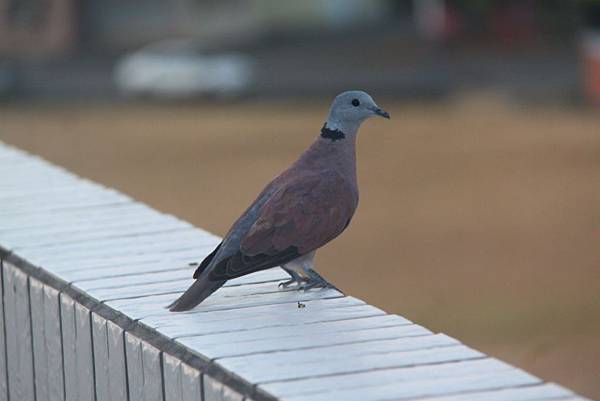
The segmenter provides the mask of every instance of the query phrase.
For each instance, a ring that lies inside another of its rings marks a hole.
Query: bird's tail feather
[[[203,301],[222,286],[223,286],[226,281],[209,281],[207,275],[205,275],[200,277],[176,300],[167,307],[171,312],[186,311],[192,309]]]

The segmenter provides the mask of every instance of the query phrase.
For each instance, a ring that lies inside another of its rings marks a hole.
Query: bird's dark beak
[[[385,118],[388,119],[390,119],[390,114],[384,110],[380,108],[375,108],[374,111],[375,114]]]

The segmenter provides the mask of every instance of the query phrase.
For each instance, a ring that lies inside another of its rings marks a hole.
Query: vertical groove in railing
[[[60,401],[64,400],[64,380],[63,359],[60,308],[59,298],[60,292],[44,284],[44,289],[43,293],[44,299],[44,329],[46,349],[48,353],[48,401]]]
[[[6,316],[5,320],[8,382],[9,400],[35,400],[34,387],[33,356],[29,307],[28,275],[7,263],[3,267],[5,272],[4,281],[4,300]]]
[[[163,369],[164,397],[165,401],[183,401],[182,389],[181,366],[181,361],[178,359],[167,354],[163,354]]]
[[[161,361],[161,351],[144,341],[141,344],[144,382],[144,390],[145,396],[144,401],[164,401],[163,396],[163,387]]]
[[[201,372],[184,363],[180,359],[164,353],[162,355],[164,394],[165,401],[196,401],[203,400],[201,388]]]
[[[143,401],[144,394],[143,391],[144,383],[143,383],[141,351],[140,340],[126,332],[125,338],[126,361],[128,384],[129,401]]]
[[[98,401],[110,401],[110,387],[108,361],[108,343],[106,321],[99,315],[92,312],[91,314],[92,340],[94,359],[94,371],[95,377],[96,399]]]
[[[75,356],[76,349],[75,344],[75,329],[74,306],[74,302],[70,297],[61,292],[60,297],[61,323],[63,347],[63,363],[65,383],[65,401],[78,401],[77,384],[77,370]]]
[[[56,304],[58,312],[58,322],[57,322],[59,329],[58,336],[59,337],[55,340],[61,344],[59,352],[60,354],[61,370],[60,374],[62,377],[62,391],[61,396],[57,399],[64,401],[66,400],[66,383],[65,358],[64,353],[65,345],[63,341],[64,336],[63,335],[63,321],[61,301],[61,292],[53,289],[56,293]],[[59,387],[58,383],[56,387]],[[57,393],[58,398],[59,393]]]
[[[32,307],[31,302],[31,286],[30,277],[23,272],[25,278],[26,292],[27,296],[26,300],[27,304],[25,310],[27,314],[30,337],[31,361],[32,367],[33,389],[33,399],[37,401],[37,397],[36,392],[37,385],[35,363],[35,359],[36,357],[34,344],[33,327],[33,310],[36,306]]]
[[[125,363],[125,351],[123,341],[123,330],[112,322],[108,321],[96,313],[92,312],[92,335],[94,366],[96,397],[97,401],[128,400]]]
[[[90,310],[79,303],[75,302],[76,340],[77,365],[79,378],[78,382],[79,388],[79,401],[95,401],[95,384],[92,344]]]
[[[129,399],[125,353],[124,334],[124,330],[116,324],[110,321],[106,321],[108,346],[108,361],[109,373],[110,395],[110,400],[123,400],[125,401]]]
[[[0,309],[0,401],[8,401],[8,386],[6,344],[5,340],[6,336],[5,328],[4,297],[3,283],[4,269],[4,263],[1,257],[0,259],[0,298],[1,302]]]
[[[27,275],[9,264],[5,264],[4,289],[4,295],[6,318],[6,351],[8,378],[8,395],[10,400],[34,400],[33,361],[31,344],[31,321],[29,315],[29,296]]]
[[[88,309],[76,302],[70,297],[63,293],[61,296],[61,314],[63,333],[63,347],[65,378],[65,396],[67,401],[71,400],[76,401],[94,401],[95,397],[95,390],[93,372],[93,366],[90,322],[89,318],[90,314]]]
[[[33,277],[29,277],[29,287],[33,349],[34,372],[36,401],[60,401],[64,399],[63,358],[58,296],[59,292],[49,287]]]
[[[127,373],[128,377],[130,401],[163,401],[163,376],[161,366],[161,351],[149,344],[128,333],[125,334],[126,353]]]
[[[164,363],[164,354],[163,352],[159,350],[159,367],[161,383],[160,389],[161,391],[161,396],[163,401],[166,401],[167,397],[166,384],[165,380]]]
[[[43,284],[34,278],[29,277],[29,291],[30,299],[31,321],[33,348],[33,361],[36,401],[48,401],[49,397],[48,379],[49,367],[48,354],[45,341],[45,335],[44,312],[43,304],[44,300],[43,295]]]

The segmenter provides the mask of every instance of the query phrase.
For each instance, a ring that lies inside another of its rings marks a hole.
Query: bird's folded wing
[[[340,234],[347,226],[357,205],[357,196],[352,191],[351,185],[335,172],[300,177],[281,187],[263,206],[258,218],[241,241],[240,251],[217,264],[210,273],[210,280],[230,279],[261,270],[281,265],[322,246]]]

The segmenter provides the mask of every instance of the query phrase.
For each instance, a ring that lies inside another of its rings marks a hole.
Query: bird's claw
[[[299,287],[301,284],[301,282],[300,282],[295,279],[290,279],[290,280],[283,282],[282,282],[278,284],[278,288],[282,289],[286,289],[287,288],[293,284],[298,284]]]
[[[297,290],[306,292],[314,288],[328,288],[337,289],[317,273],[313,271],[309,272],[309,277],[294,277],[287,281],[279,283],[278,288],[285,289],[294,284],[297,284]]]
[[[304,283],[301,287],[301,289],[305,291],[305,292],[314,288],[324,288],[322,289],[329,288],[334,288],[331,284],[325,281],[315,280],[309,280]]]

